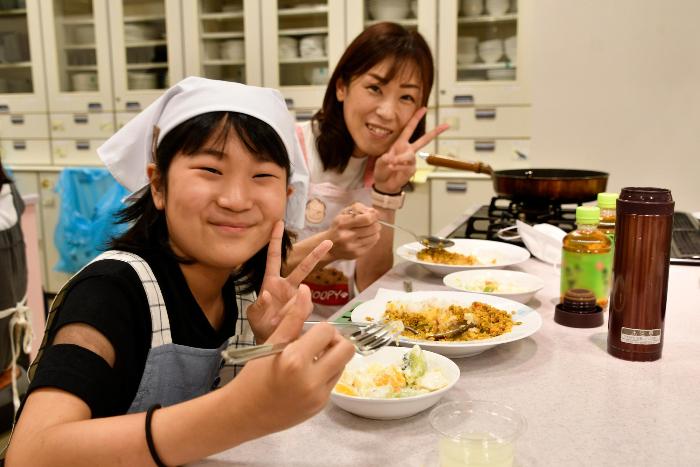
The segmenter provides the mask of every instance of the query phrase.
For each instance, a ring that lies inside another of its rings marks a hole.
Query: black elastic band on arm
[[[146,413],[145,424],[145,432],[147,445],[152,458],[155,463],[158,467],[166,467],[159,457],[154,444],[151,431],[151,422],[153,414],[157,409],[161,408],[161,404],[154,404],[148,408]]]

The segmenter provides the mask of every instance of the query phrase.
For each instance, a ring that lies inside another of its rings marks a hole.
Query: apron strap
[[[130,265],[138,275],[144,288],[147,298],[151,316],[152,330],[151,348],[157,347],[161,345],[172,343],[169,320],[161,290],[153,272],[148,263],[139,256],[132,253],[116,250],[112,250],[102,253],[92,261],[108,259],[123,261]]]
[[[0,311],[0,319],[11,317],[8,323],[8,330],[12,357],[11,366],[11,383],[14,412],[16,414],[20,404],[20,396],[17,384],[17,361],[22,351],[28,355],[31,350],[31,346],[33,335],[29,314],[30,309],[26,305],[27,297],[26,295],[13,307]]]

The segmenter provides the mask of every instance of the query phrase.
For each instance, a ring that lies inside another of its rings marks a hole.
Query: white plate
[[[527,306],[509,299],[489,295],[466,292],[446,291],[423,291],[404,293],[398,292],[367,301],[359,305],[352,311],[351,318],[353,322],[366,323],[368,316],[373,321],[380,321],[385,311],[387,302],[391,300],[398,300],[416,302],[421,302],[431,299],[462,306],[470,306],[474,301],[482,302],[508,312],[516,311],[512,319],[523,323],[512,328],[511,332],[493,338],[462,342],[449,342],[414,340],[404,336],[399,337],[399,344],[407,346],[420,345],[422,349],[437,353],[452,358],[471,357],[498,345],[523,339],[535,333],[542,326],[542,319],[538,312]]]
[[[403,259],[419,264],[436,274],[442,276],[456,271],[470,269],[496,269],[521,263],[530,258],[530,253],[526,249],[506,243],[486,240],[468,239],[450,239],[456,242],[454,246],[447,248],[448,251],[469,255],[475,255],[482,264],[472,265],[449,265],[433,263],[419,260],[416,255],[423,247],[420,243],[414,242],[402,245],[396,250],[396,254]]]
[[[375,398],[351,396],[342,394],[332,391],[330,398],[336,405],[349,412],[367,418],[388,420],[408,417],[427,409],[436,404],[446,392],[450,390],[459,379],[460,371],[457,365],[447,358],[424,349],[424,354],[428,364],[429,368],[439,368],[449,383],[444,387],[429,393],[409,397],[397,398]],[[360,368],[374,362],[385,365],[400,364],[404,354],[411,350],[407,348],[390,346],[382,348],[373,354],[366,356],[355,355],[345,368]]]
[[[493,269],[489,270],[471,270],[459,271],[449,274],[443,278],[443,283],[447,286],[459,291],[464,291],[478,293],[505,298],[522,303],[527,303],[534,295],[538,291],[544,287],[544,281],[537,276],[523,272],[500,269]],[[503,287],[504,291],[485,292],[480,290],[474,290],[474,287],[481,286],[486,280],[493,281]],[[506,291],[511,288],[515,291]]]

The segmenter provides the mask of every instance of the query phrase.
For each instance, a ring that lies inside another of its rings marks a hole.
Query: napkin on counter
[[[527,248],[533,256],[547,263],[556,265],[561,263],[561,254],[564,236],[567,235],[565,231],[555,226],[548,224],[539,224],[532,226],[516,219],[517,230]]]

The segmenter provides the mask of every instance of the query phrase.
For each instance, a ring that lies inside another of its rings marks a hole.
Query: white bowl
[[[230,40],[225,40],[220,43],[220,55],[222,59],[229,60],[244,60],[245,56],[244,47],[244,41],[240,39],[232,39]]]
[[[443,283],[447,286],[456,290],[462,291],[473,292],[501,297],[513,300],[522,303],[526,303],[533,298],[534,294],[544,287],[544,281],[538,277],[527,273],[501,269],[496,270],[472,270],[460,271],[449,274],[443,278]],[[484,291],[485,280],[495,282],[497,288],[492,292],[488,292]]]
[[[128,79],[129,89],[137,90],[138,89],[157,89],[157,76],[155,73],[143,72],[133,72],[128,72],[127,77]]]
[[[367,418],[383,420],[399,419],[414,415],[433,406],[442,398],[444,394],[452,388],[459,379],[460,371],[457,365],[449,359],[439,354],[423,350],[426,359],[430,367],[440,368],[448,383],[445,387],[433,392],[410,397],[386,399],[351,396],[338,393],[334,390],[330,394],[331,401],[348,412]],[[354,369],[362,367],[374,362],[386,365],[400,363],[405,353],[410,351],[410,348],[402,347],[387,346],[368,356],[355,355],[346,367]]]
[[[410,13],[411,9],[409,0],[369,0],[368,5],[368,9],[370,14],[373,19],[382,21],[389,20],[398,20],[405,19]]]
[[[486,9],[491,16],[501,16],[505,14],[509,8],[509,0],[485,0]]]
[[[124,25],[124,36],[126,42],[133,42],[138,41],[153,40],[158,38],[158,29],[152,25],[135,23],[129,23]]]
[[[495,63],[499,61],[503,55],[503,48],[483,48],[479,47],[479,57],[486,63]]]
[[[486,71],[487,78],[490,80],[514,80],[516,75],[516,70],[512,68],[506,69],[490,69]]]
[[[73,91],[81,92],[92,91],[98,91],[97,73],[93,72],[81,72],[79,73],[75,73],[71,75],[71,79],[72,83]]]
[[[459,53],[457,56],[457,63],[461,65],[465,65],[474,63],[476,62],[478,58],[478,54],[475,52],[471,52],[469,53]]]
[[[72,26],[73,32],[73,44],[95,44],[94,24],[80,24]]]
[[[322,35],[314,35],[310,36],[306,36],[300,39],[299,44],[299,52],[301,57],[308,58],[319,58],[325,56],[324,42],[326,36]]]
[[[298,40],[294,38],[290,37],[280,37],[278,42],[279,46],[279,58],[284,59],[297,58],[299,54]]]
[[[464,16],[477,16],[482,14],[483,8],[483,0],[461,0],[461,6],[460,10]]]
[[[471,265],[451,265],[428,262],[417,259],[416,254],[424,247],[417,242],[408,243],[399,247],[396,251],[397,256],[409,261],[419,264],[435,274],[443,276],[456,271],[474,269],[497,269],[521,263],[529,259],[530,253],[525,249],[518,246],[495,241],[472,239],[452,239],[456,244],[446,250],[468,255],[475,255],[481,264]]]

